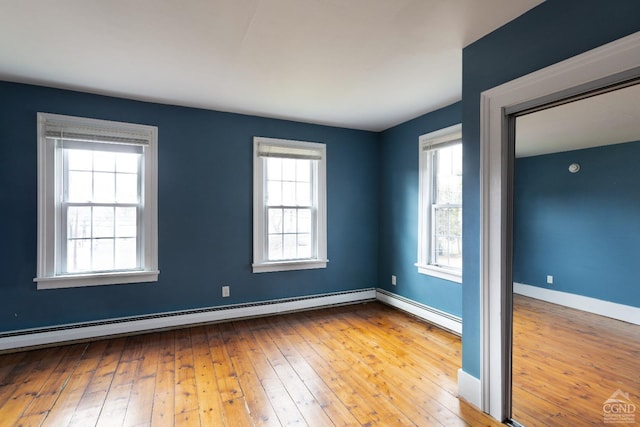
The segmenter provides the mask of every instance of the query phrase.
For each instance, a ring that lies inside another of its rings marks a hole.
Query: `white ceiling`
[[[539,4],[541,0],[112,0],[0,0],[0,79],[66,88],[143,100],[377,131],[382,130],[461,99],[462,48]]]
[[[524,157],[561,152],[634,141],[640,141],[640,83],[636,85],[598,95],[519,117],[516,120],[516,157]]]

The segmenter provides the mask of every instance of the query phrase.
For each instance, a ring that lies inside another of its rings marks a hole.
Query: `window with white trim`
[[[157,259],[157,127],[43,113],[38,113],[38,268],[36,280],[39,289],[45,289],[157,281],[158,274]]]
[[[416,264],[419,272],[452,281],[461,282],[462,268],[462,152],[461,125],[457,125],[421,136],[419,142],[419,193],[418,260]]]
[[[254,250],[253,273],[306,269],[325,268],[327,263],[326,234],[326,144],[259,137],[254,137],[254,177],[253,240]]]

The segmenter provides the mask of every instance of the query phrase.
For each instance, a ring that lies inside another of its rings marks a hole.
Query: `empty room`
[[[566,107],[640,88],[640,3],[636,0],[360,0],[26,1],[0,0],[0,181],[3,192],[0,220],[0,426],[167,426],[340,425],[495,426],[636,425],[640,420],[640,272],[633,261],[640,237],[636,158],[640,139],[637,93],[567,115],[559,113]],[[580,136],[562,139],[554,132],[570,129]]]

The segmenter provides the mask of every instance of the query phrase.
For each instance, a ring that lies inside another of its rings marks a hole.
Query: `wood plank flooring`
[[[293,425],[330,426],[497,426],[491,418],[457,398],[457,371],[461,362],[461,343],[458,337],[379,303],[370,303],[256,319],[239,321],[0,355],[0,426],[270,426]]]
[[[603,424],[603,403],[618,389],[629,394],[629,398],[636,406],[635,423],[626,425],[640,426],[640,326],[635,325],[514,294],[513,400],[513,418],[527,427],[544,426],[582,426]],[[613,424],[619,427],[626,424]]]

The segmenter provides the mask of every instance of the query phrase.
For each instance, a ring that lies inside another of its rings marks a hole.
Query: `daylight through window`
[[[418,268],[420,272],[449,280],[460,282],[462,269],[462,147],[460,125],[420,137],[420,142],[419,225]]]
[[[156,193],[156,154],[155,145],[157,129],[153,127],[39,113],[39,237],[38,288],[44,288],[139,282],[157,280]]]
[[[313,219],[316,215],[313,199],[313,191],[315,187],[313,179],[316,175],[317,160],[281,158],[265,158],[266,178],[266,200],[268,240],[266,249],[267,261],[310,259],[315,256],[315,249],[311,244],[315,236],[315,230],[312,226]]]
[[[113,152],[101,150],[100,144],[80,145],[63,143],[63,199],[61,205],[61,218],[66,227],[62,227],[66,264],[62,271],[68,273],[137,269],[140,263],[137,249],[140,245],[137,217],[142,212],[140,185],[140,152]]]
[[[325,194],[325,148],[324,144],[262,138],[254,138],[254,256],[253,271],[257,272],[315,268],[326,267]]]

